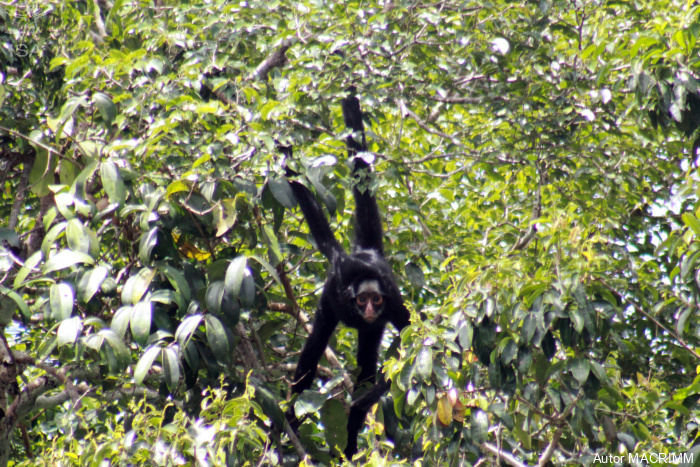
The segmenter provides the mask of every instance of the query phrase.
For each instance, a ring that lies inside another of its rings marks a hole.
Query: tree
[[[0,343],[0,462],[92,465],[138,463],[235,465],[343,461],[332,454],[343,445],[355,339],[340,328],[321,367],[322,385],[287,402],[288,385],[327,264],[314,249],[283,176],[278,145],[294,146],[299,165],[348,244],[350,176],[345,161],[340,101],[354,85],[366,114],[369,146],[376,156],[374,181],[387,230],[387,252],[412,313],[412,325],[402,333],[398,354],[387,347],[384,369],[393,382],[389,397],[373,412],[357,462],[471,466],[479,462],[533,465],[613,463],[606,454],[666,455],[696,454],[700,229],[696,166],[700,120],[697,2],[664,1],[421,2],[213,1],[202,4],[158,2],[27,2],[0,5],[0,161],[3,171],[0,308],[4,339]],[[298,434],[281,430],[289,403],[306,419]]]

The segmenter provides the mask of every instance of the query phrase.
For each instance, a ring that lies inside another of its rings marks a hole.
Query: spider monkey
[[[352,253],[347,253],[335,238],[328,221],[308,188],[296,181],[289,181],[290,185],[319,250],[328,258],[331,264],[315,316],[312,329],[299,358],[292,388],[293,393],[298,394],[311,387],[319,361],[338,322],[358,330],[357,364],[361,369],[355,385],[355,390],[367,382],[373,387],[352,403],[348,421],[348,441],[344,454],[350,459],[357,451],[357,437],[369,410],[389,388],[390,382],[383,380],[375,386],[379,348],[385,327],[388,321],[400,332],[409,322],[409,312],[404,304],[391,268],[384,256],[382,227],[376,200],[367,187],[362,191],[356,184],[352,189],[355,202],[355,239]],[[362,115],[358,98],[352,95],[341,101],[345,125],[353,131],[346,141],[348,155],[353,161],[353,176],[360,182],[369,175],[370,166],[359,154],[367,151]],[[288,418],[295,430],[299,424],[291,409]],[[280,149],[286,156],[291,157],[291,148],[286,147]],[[287,176],[297,175],[288,168]]]

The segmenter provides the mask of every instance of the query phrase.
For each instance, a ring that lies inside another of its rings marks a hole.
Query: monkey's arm
[[[402,298],[398,296],[398,304],[394,308],[394,312],[389,320],[399,333],[403,330],[402,329],[410,324],[410,313],[403,302]]]
[[[356,88],[352,85],[348,90],[350,96],[341,100],[341,106],[346,127],[352,130],[354,134],[359,134],[361,139],[359,142],[354,139],[353,135],[349,135],[346,140],[348,149],[348,155],[351,159],[357,152],[366,152],[367,148],[359,100],[354,95]]]
[[[312,330],[305,344],[299,357],[292,388],[292,392],[296,394],[310,388],[315,377],[319,361],[327,346],[330,338],[338,323],[337,318],[328,310],[322,306],[317,309],[314,319]]]
[[[383,255],[383,234],[379,212],[375,198],[370,192],[368,187],[364,186],[358,189],[357,185],[352,189],[356,206],[355,216],[356,220],[356,246],[365,249],[374,249]],[[360,157],[356,157],[357,153],[367,151],[362,114],[359,101],[356,96],[352,95],[341,101],[345,125],[354,132],[348,136],[346,141],[349,158],[353,158],[353,173],[360,184],[371,169],[369,164]],[[357,141],[354,137],[359,134],[361,140]],[[351,87],[349,91],[354,94],[355,88]]]
[[[374,196],[370,194],[368,189],[361,193],[356,186],[352,189],[356,204],[355,217],[355,245],[360,248],[376,250],[380,255],[384,256],[383,243],[383,232],[378,208]]]
[[[307,187],[296,181],[289,181],[290,186],[298,203],[319,250],[325,256],[332,262],[336,254],[342,255],[344,251],[332,232],[330,225],[317,201]],[[278,150],[288,158],[293,158],[292,147],[281,147]],[[299,174],[288,167],[286,169],[286,177],[292,177]]]

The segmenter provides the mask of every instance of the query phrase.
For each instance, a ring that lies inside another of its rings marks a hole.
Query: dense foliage
[[[700,145],[699,3],[691,0],[394,1],[326,2],[321,0],[209,2],[95,0],[65,1],[0,2],[0,163],[2,186],[0,244],[0,321],[5,333],[0,348],[0,465],[239,465],[341,463],[356,341],[350,329],[338,329],[320,369],[321,384],[295,401],[287,401],[288,387],[328,265],[310,238],[283,175],[280,145],[294,146],[295,166],[326,207],[345,247],[352,237],[352,207],[340,101],[354,85],[365,113],[370,149],[376,155],[374,187],[383,214],[387,252],[412,315],[412,325],[402,332],[399,352],[391,352],[392,334],[386,334],[384,370],[394,381],[389,396],[371,413],[356,462],[374,465],[574,465],[613,464],[601,456],[634,454],[664,465],[698,449],[700,257],[697,150]],[[297,436],[282,429],[289,404],[306,420]]]

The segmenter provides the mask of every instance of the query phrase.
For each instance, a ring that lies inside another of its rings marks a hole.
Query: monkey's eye
[[[367,301],[367,297],[363,295],[359,295],[361,296],[357,296],[356,300],[357,304],[364,307],[366,305]]]
[[[372,301],[374,305],[381,305],[383,301],[383,297],[380,295],[375,295],[374,297],[373,295]]]

